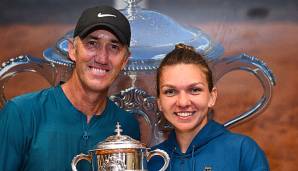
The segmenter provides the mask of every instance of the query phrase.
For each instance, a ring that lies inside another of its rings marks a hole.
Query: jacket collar
[[[197,150],[208,143],[209,142],[213,139],[219,136],[225,132],[227,131],[224,126],[218,123],[213,120],[209,120],[208,122],[199,132],[194,138],[192,141],[185,154],[181,153],[181,151],[176,140],[176,135],[175,131],[172,131],[169,136],[167,141],[165,141],[165,146],[171,151],[177,155],[191,155]]]

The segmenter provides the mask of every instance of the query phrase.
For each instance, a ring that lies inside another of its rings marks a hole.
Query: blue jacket
[[[270,171],[268,163],[264,153],[256,143],[254,140],[246,136],[233,133],[226,129],[221,125],[211,120],[207,124],[194,138],[186,152],[187,153],[182,153],[177,143],[175,131],[171,132],[168,139],[162,143],[152,148],[153,149],[159,148],[166,151],[170,157],[170,163],[167,169],[169,171]],[[150,171],[156,171],[160,169],[163,164],[162,158],[154,156],[148,163],[148,167]]]

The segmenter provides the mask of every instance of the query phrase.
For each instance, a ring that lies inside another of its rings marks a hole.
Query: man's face
[[[110,32],[105,30],[96,30],[84,38],[83,39],[77,38],[74,42],[69,44],[69,56],[76,64],[74,76],[77,77],[82,86],[90,90],[95,91],[103,91],[107,92],[109,87],[116,78],[121,70],[126,64],[128,60],[129,54],[128,48],[120,42],[116,36]]]

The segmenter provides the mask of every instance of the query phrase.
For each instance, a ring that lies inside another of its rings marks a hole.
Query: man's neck
[[[66,96],[75,108],[85,114],[87,118],[87,119],[88,124],[93,115],[100,115],[103,111],[104,110],[107,103],[107,93],[105,92],[96,92],[86,89],[83,85],[72,79],[71,79],[62,85],[62,89]]]

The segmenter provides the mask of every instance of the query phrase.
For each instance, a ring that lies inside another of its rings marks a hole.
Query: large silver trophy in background
[[[263,89],[263,94],[259,100],[249,110],[239,114],[224,123],[226,127],[233,125],[241,121],[244,121],[253,116],[260,113],[268,104],[270,100],[273,86],[275,85],[275,79],[271,71],[264,62],[257,58],[244,54],[226,57],[222,57],[224,48],[218,43],[211,40],[209,36],[197,28],[182,26],[167,16],[157,12],[140,8],[135,0],[126,0],[128,5],[125,9],[121,10],[129,20],[132,29],[131,48],[132,55],[129,59],[128,64],[120,76],[115,82],[110,91],[110,98],[123,108],[134,113],[141,123],[142,135],[142,141],[149,145],[153,145],[163,140],[163,130],[168,130],[168,125],[159,125],[160,121],[160,115],[156,105],[155,94],[155,72],[161,60],[168,52],[172,50],[177,43],[184,43],[192,46],[205,57],[214,74],[214,81],[216,82],[229,72],[237,70],[247,71],[255,76],[261,84]],[[69,31],[65,36],[58,40],[55,46],[44,51],[44,59],[30,56],[20,56],[3,63],[0,69],[0,108],[6,101],[4,93],[5,82],[12,77],[21,72],[36,72],[40,74],[52,85],[58,84],[67,80],[71,74],[74,63],[68,57],[67,45],[72,36],[73,31]]]

